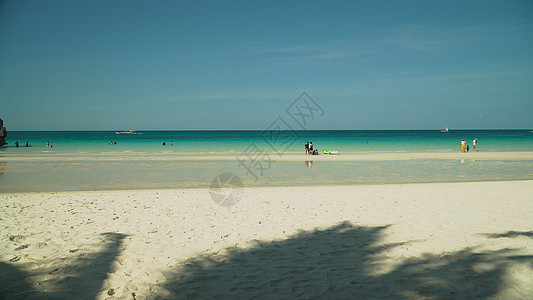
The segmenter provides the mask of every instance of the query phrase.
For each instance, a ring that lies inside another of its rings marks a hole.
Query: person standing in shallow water
[[[305,150],[306,154],[309,154],[309,143],[308,141],[305,145]]]
[[[477,151],[477,139],[476,137],[473,141],[473,151]]]
[[[466,141],[464,138],[461,142],[461,148],[463,153],[467,152],[466,151]]]

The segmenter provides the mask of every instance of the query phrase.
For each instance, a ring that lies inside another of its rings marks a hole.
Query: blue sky
[[[153,130],[228,129],[266,129],[304,90],[326,111],[324,117],[311,123],[308,129],[440,129],[447,125],[451,129],[533,128],[533,1],[187,1],[0,1],[0,116],[9,130],[98,130],[135,129]]]

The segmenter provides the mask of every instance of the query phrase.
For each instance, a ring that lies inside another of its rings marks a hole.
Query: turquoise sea
[[[142,131],[142,134],[132,135],[118,135],[111,131],[10,131],[7,138],[8,146],[4,151],[11,154],[16,140],[22,147],[27,142],[32,145],[31,149],[19,150],[28,153],[35,153],[52,151],[63,154],[125,152],[152,153],[213,154],[232,154],[242,152],[250,143],[255,142],[267,151],[273,151],[269,145],[264,131]],[[479,148],[485,151],[533,151],[533,133],[529,130],[453,130],[447,133],[443,133],[437,130],[378,130],[372,131],[342,130],[333,131],[296,131],[288,136],[291,144],[285,153],[301,153],[306,142],[311,141],[319,150],[328,149],[338,150],[343,153],[380,152],[400,151],[405,152],[453,152],[460,148],[460,141],[464,138],[471,145],[473,139],[478,138]],[[161,146],[164,141],[169,146],[171,141],[175,142],[173,148]],[[52,149],[46,148],[47,140],[53,145]],[[118,142],[110,147],[109,141]]]
[[[474,160],[466,156],[464,160],[440,159],[427,159],[360,161],[314,161],[311,155],[307,161],[276,161],[277,157],[285,155],[304,155],[304,144],[308,141],[313,142],[315,149],[339,150],[340,155],[384,153],[460,153],[460,142],[464,137],[471,148],[474,137],[478,139],[479,152],[533,152],[533,133],[529,130],[452,130],[445,134],[437,130],[402,130],[380,131],[337,130],[333,131],[294,131],[280,136],[273,132],[255,131],[147,131],[134,135],[118,135],[111,131],[9,131],[7,140],[8,145],[0,148],[0,192],[58,191],[85,190],[174,188],[207,188],[212,180],[219,173],[233,173],[238,175],[246,186],[337,185],[504,180],[533,180],[533,160]],[[237,158],[249,155],[252,151],[268,154],[271,159],[259,172],[250,172]],[[232,158],[223,160],[215,158],[221,156]],[[48,141],[53,148],[45,147]],[[27,142],[32,147],[24,147]],[[157,161],[150,157],[160,157]]]

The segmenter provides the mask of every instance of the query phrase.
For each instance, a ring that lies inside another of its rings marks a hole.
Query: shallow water
[[[10,162],[1,164],[0,184],[0,192],[59,191],[94,190],[177,188],[207,188],[215,176],[222,173],[233,173],[239,175],[245,187],[264,186],[295,186],[412,183],[512,180],[533,180],[533,161],[506,161],[440,160],[398,160],[396,161],[282,161],[272,162],[271,166],[266,165],[262,173],[256,170],[251,173],[237,161],[155,161],[57,162]]]
[[[336,161],[313,160],[310,156],[308,161],[286,161],[264,162],[260,165],[249,165],[254,161],[244,160],[240,163],[237,158],[250,153],[251,148],[277,155],[275,150],[259,131],[246,132],[146,132],[141,135],[129,136],[117,135],[112,132],[9,132],[9,147],[0,147],[0,192],[58,191],[175,188],[207,188],[216,175],[223,173],[238,174],[245,186],[287,186],[377,184],[511,180],[533,180],[533,160],[502,160],[448,159],[410,159],[406,160]],[[273,143],[274,146],[283,145],[285,150],[280,154],[302,154],[303,143],[308,139],[316,145],[334,145],[342,154],[396,152],[458,152],[461,137],[478,137],[480,151],[533,151],[533,134],[525,130],[511,131],[467,131],[444,133],[437,131],[324,131],[298,132],[310,138],[288,138],[289,143]],[[13,147],[14,139],[22,141],[28,140],[33,147]],[[216,154],[232,158],[228,160],[210,159]],[[45,148],[46,141],[50,141],[54,148]],[[117,141],[117,145],[108,145],[109,140]],[[167,142],[167,147],[160,144],[163,139]],[[171,159],[178,156],[186,160]],[[198,160],[197,156],[204,156],[204,160]],[[170,140],[174,141],[174,146],[169,146]]]

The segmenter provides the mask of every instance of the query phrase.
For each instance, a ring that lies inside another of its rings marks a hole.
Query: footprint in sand
[[[21,235],[13,235],[9,237],[9,240],[15,242],[20,242],[26,238],[25,236]]]
[[[16,251],[22,250],[27,248],[30,246],[26,244],[23,244],[25,245],[21,245],[20,247],[13,249]]]

